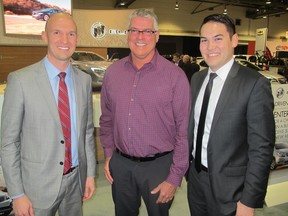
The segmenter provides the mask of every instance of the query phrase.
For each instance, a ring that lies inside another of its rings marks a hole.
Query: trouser
[[[211,187],[209,179],[209,175],[208,171],[203,169],[198,173],[195,168],[195,164],[193,159],[192,165],[191,163],[189,170],[189,175],[187,187],[188,198],[188,202],[191,216],[235,216],[236,212],[236,209],[232,210],[233,211],[226,214],[223,214],[220,210],[219,201],[218,203],[215,199],[211,189]]]
[[[80,184],[79,179],[78,168],[76,168],[72,172],[68,174],[63,176],[62,182],[58,196],[56,200],[51,207],[47,209],[43,209],[33,208],[35,216],[55,216],[57,211],[59,216],[81,216],[83,215],[82,210],[82,197],[80,189]],[[49,190],[49,188],[46,189]]]
[[[172,203],[172,199],[170,202],[163,204],[157,204],[156,201],[158,199],[159,193],[154,195],[150,192],[166,179],[169,174],[172,161],[173,154],[171,153],[151,161],[139,162],[131,160],[122,156],[115,152],[110,161],[110,172],[113,178],[112,191],[113,200],[115,205],[115,212],[116,216],[137,216],[139,213],[139,208],[141,204],[141,196],[143,199],[149,216],[169,216],[169,209]]]

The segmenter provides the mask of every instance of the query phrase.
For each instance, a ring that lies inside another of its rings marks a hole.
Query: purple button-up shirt
[[[161,56],[156,50],[156,53],[151,61],[138,70],[131,61],[131,56],[126,57],[116,62],[106,70],[101,92],[101,104],[102,114],[100,118],[100,137],[106,157],[111,157],[116,148],[128,155],[140,157],[147,157],[159,153],[169,151],[173,151],[173,162],[170,169],[170,173],[166,181],[175,185],[179,186],[183,176],[187,170],[189,158],[188,147],[187,132],[190,107],[190,96],[189,83],[185,74],[181,69]]]

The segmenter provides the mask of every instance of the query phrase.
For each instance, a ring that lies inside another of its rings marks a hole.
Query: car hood
[[[84,65],[88,67],[94,66],[95,67],[100,67],[105,69],[113,63],[114,62],[102,61],[74,61],[71,63],[78,65]]]

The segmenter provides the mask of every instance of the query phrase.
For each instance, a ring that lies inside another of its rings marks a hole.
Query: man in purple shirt
[[[146,205],[148,215],[167,215],[177,188],[181,183],[183,177],[188,167],[188,151],[187,130],[190,106],[190,98],[189,83],[184,72],[178,67],[161,56],[159,54],[155,47],[159,37],[157,16],[151,9],[137,9],[130,16],[128,35],[128,44],[131,51],[130,55],[116,62],[107,69],[105,75],[101,93],[101,102],[102,114],[100,118],[100,138],[103,146],[106,159],[104,168],[105,176],[112,186],[112,194],[115,206],[115,216],[130,216],[138,215],[142,197]]]

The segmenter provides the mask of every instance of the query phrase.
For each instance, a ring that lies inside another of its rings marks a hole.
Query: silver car
[[[270,169],[275,169],[279,166],[288,165],[288,144],[280,143],[276,143],[274,149],[273,156],[273,160],[270,166]]]
[[[113,63],[108,61],[105,58],[98,54],[93,52],[83,51],[75,51],[72,56],[72,65],[73,65],[84,72],[90,75],[92,79],[92,85],[93,91],[99,91],[101,88],[103,80],[104,74],[108,66],[109,66]]]

